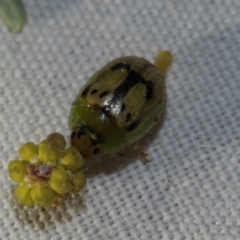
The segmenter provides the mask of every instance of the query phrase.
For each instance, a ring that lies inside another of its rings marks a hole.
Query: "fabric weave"
[[[38,1],[24,0],[29,18],[22,34],[12,34],[0,22],[0,130],[1,173],[0,178],[1,191],[0,206],[0,239],[81,239],[85,240],[100,239],[143,239],[180,239],[239,239],[240,229],[239,211],[240,207],[240,113],[239,109],[240,97],[240,16],[240,0],[205,0],[201,1],[195,0],[121,0],[91,0],[44,0]],[[144,150],[149,154],[150,164],[143,164],[140,157],[129,149],[125,151],[127,157],[106,156],[93,162],[88,171],[88,184],[83,194],[72,197],[64,204],[56,209],[46,210],[24,208],[13,199],[14,185],[7,176],[7,166],[9,161],[17,157],[18,146],[28,141],[38,142],[52,132],[57,131],[70,136],[67,120],[71,104],[80,88],[93,73],[110,60],[123,55],[137,55],[153,61],[159,49],[169,50],[173,53],[174,61],[167,79],[168,103],[166,116],[163,123],[155,127],[150,135],[140,141]]]

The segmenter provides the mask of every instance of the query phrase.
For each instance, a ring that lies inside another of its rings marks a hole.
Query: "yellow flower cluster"
[[[85,186],[86,182],[85,176],[80,168],[85,163],[83,158],[75,147],[69,147],[65,150],[66,144],[65,138],[59,133],[52,133],[44,140],[43,140],[37,145],[31,142],[23,144],[19,149],[18,153],[20,159],[14,160],[9,163],[8,170],[8,175],[13,181],[19,183],[15,191],[15,196],[18,201],[24,205],[29,206],[37,205],[47,208],[56,206],[65,201],[66,198],[69,193],[77,193]]]

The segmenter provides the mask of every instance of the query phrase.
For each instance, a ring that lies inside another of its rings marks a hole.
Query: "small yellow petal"
[[[70,147],[66,149],[62,152],[61,159],[61,163],[65,169],[70,170],[76,170],[81,167],[84,163],[84,159],[83,158],[79,152],[75,147]]]
[[[21,182],[15,190],[15,197],[17,200],[19,202],[24,205],[29,206],[33,206],[34,204],[34,202],[31,196],[31,188],[30,188],[26,185],[28,184],[22,183]]]
[[[11,179],[16,182],[20,182],[23,181],[23,180],[28,173],[27,171],[27,167],[29,164],[29,163],[19,160],[14,160],[10,162],[8,166],[8,174]]]
[[[58,193],[62,194],[65,193],[69,192],[71,190],[70,179],[71,179],[69,175],[65,169],[60,166],[58,166],[54,168],[49,179],[48,183],[51,188]]]
[[[35,203],[36,204],[47,208],[52,206],[54,202],[57,195],[58,194],[54,191],[48,186],[45,186],[41,187],[33,187],[31,191],[31,196],[33,200]]]
[[[63,150],[65,149],[66,145],[66,141],[63,135],[57,132],[53,133],[52,133],[47,136],[47,140],[54,146],[58,149],[62,151]]]
[[[60,154],[60,153],[55,146],[54,146],[49,142],[46,140],[44,140],[40,142],[39,146],[39,150],[38,157],[42,163],[49,164],[56,163],[58,161]]]
[[[24,144],[19,148],[18,152],[19,156],[22,160],[24,160],[29,162],[32,161],[36,161],[36,160],[38,153],[38,146],[31,142],[28,142]]]
[[[72,188],[71,192],[76,193],[83,189],[86,184],[86,178],[82,171],[78,171],[74,173],[72,180],[73,185]]]

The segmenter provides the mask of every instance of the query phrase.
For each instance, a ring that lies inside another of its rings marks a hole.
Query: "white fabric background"
[[[0,170],[0,239],[82,239],[86,240],[99,239],[155,239],[239,239],[240,229],[240,73],[240,0],[101,0],[25,0],[28,16],[28,23],[21,34],[15,35],[10,33],[0,21],[0,149],[1,155]],[[55,209],[46,211],[24,208],[13,199],[12,193],[14,185],[7,176],[7,166],[9,161],[17,156],[18,147],[26,141],[37,142],[51,132],[58,131],[69,136],[67,120],[71,104],[79,89],[96,70],[110,60],[121,55],[137,55],[153,61],[160,48],[171,50],[175,59],[167,80],[168,100],[167,112],[163,126],[154,128],[154,135],[143,139],[143,146],[152,161],[145,166],[138,156],[129,150],[126,157],[120,159],[115,156],[104,156],[105,162],[98,159],[89,166],[87,187],[81,196],[72,197],[63,205]]]

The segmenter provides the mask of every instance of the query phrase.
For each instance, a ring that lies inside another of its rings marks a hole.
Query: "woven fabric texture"
[[[0,150],[1,154],[0,173],[0,239],[49,239],[53,240],[62,239],[104,240],[165,239],[239,239],[240,231],[240,87],[240,0],[234,0],[111,0],[24,0],[28,15],[28,22],[21,34],[11,34],[0,21]],[[167,49],[173,53],[174,61],[167,79],[167,89],[168,95],[167,112],[163,123],[155,127],[150,134],[139,142],[151,161],[147,164],[143,164],[140,157],[130,149],[124,150],[126,157],[105,156],[90,164],[87,171],[88,183],[82,194],[70,197],[65,204],[55,209],[45,210],[34,208],[24,208],[13,199],[14,185],[7,176],[7,168],[9,161],[17,157],[18,146],[28,141],[37,142],[51,132],[58,131],[69,137],[70,133],[67,122],[71,104],[80,88],[93,73],[110,60],[123,55],[137,55],[153,61],[159,49]]]

